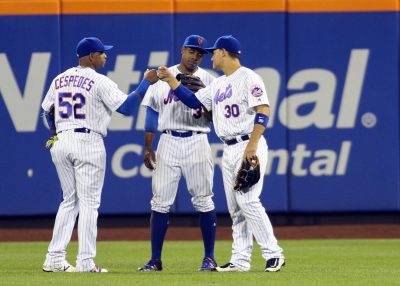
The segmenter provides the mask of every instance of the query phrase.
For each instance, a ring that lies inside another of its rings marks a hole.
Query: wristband
[[[268,122],[269,118],[268,116],[262,113],[256,113],[256,115],[254,121],[255,124],[259,124],[264,126],[265,127],[266,127]]]

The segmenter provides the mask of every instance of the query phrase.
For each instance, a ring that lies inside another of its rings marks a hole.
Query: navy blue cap
[[[229,52],[236,54],[241,54],[240,42],[235,38],[231,35],[225,35],[227,36],[222,36],[216,40],[216,41],[213,47],[207,48],[206,49],[207,51],[212,52],[217,49],[224,49],[228,51]]]
[[[207,44],[207,40],[203,37],[199,35],[189,35],[185,40],[183,44],[183,47],[187,47],[197,49],[201,51],[201,52],[205,54],[209,52],[206,50]]]
[[[103,44],[98,38],[94,37],[88,37],[84,38],[77,44],[76,51],[78,58],[80,58],[88,55],[93,52],[103,52],[111,49],[114,46],[107,45],[103,45]]]

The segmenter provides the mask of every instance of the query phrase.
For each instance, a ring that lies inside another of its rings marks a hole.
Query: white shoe
[[[95,265],[95,266],[90,272],[102,273],[106,273],[109,271],[106,269],[102,268],[97,265]]]
[[[226,264],[215,268],[215,271],[220,272],[245,272],[249,271],[242,268],[240,268],[229,262],[229,263]]]
[[[76,269],[71,264],[66,261],[64,261],[63,265],[55,267],[56,266],[48,265],[43,264],[42,270],[45,272],[76,272]]]
[[[284,258],[272,258],[268,260],[267,259],[266,265],[265,272],[277,272],[285,265],[285,261]]]

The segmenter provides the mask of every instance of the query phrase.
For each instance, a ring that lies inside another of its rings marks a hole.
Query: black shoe
[[[162,271],[162,263],[160,259],[151,259],[143,266],[139,268],[138,267],[138,271],[143,271],[141,272],[148,271]]]
[[[272,258],[268,260],[267,259],[266,265],[265,272],[276,272],[280,270],[285,264],[285,262],[284,258]]]

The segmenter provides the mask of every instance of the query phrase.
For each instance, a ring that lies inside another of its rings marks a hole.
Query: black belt
[[[249,140],[250,138],[250,136],[248,135],[242,135],[244,136],[240,136],[241,140],[242,141],[239,141],[235,138],[228,140],[223,140],[225,144],[229,145],[233,145],[243,141]]]
[[[162,133],[171,135],[175,137],[180,137],[184,138],[186,137],[190,137],[195,134],[199,134],[203,133],[199,131],[194,131],[180,132],[172,130],[164,130]]]
[[[88,133],[88,135],[91,131],[90,129],[86,128],[76,128],[71,130],[75,131],[73,132],[84,133]],[[69,131],[68,130],[64,130],[64,131],[57,132],[57,134],[61,133],[65,131]]]

